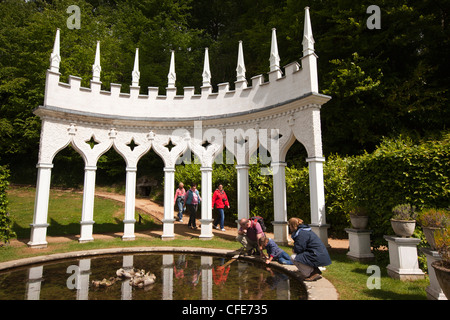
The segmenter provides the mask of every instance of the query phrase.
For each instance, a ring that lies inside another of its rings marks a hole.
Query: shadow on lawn
[[[74,223],[62,224],[54,219],[50,218],[49,225],[47,229],[47,236],[54,237],[64,237],[70,240],[78,240],[81,228],[80,223]],[[114,235],[114,234],[123,232],[123,224],[121,220],[114,217],[115,223],[94,223],[93,228],[94,234],[112,234],[113,237],[122,237],[119,235]],[[23,227],[14,222],[13,229],[16,233],[18,241],[22,242],[26,244],[29,241],[31,232],[31,227]],[[137,221],[135,225],[135,230],[139,232],[147,230],[154,230],[162,227],[151,220],[142,219],[140,225]]]

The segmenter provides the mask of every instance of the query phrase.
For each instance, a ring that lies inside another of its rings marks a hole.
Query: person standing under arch
[[[186,192],[184,188],[184,185],[181,181],[176,191],[174,201],[178,208],[178,218],[179,222],[183,222],[182,218],[183,218],[184,209],[184,205],[185,201],[184,200]]]
[[[196,215],[198,207],[202,200],[197,189],[196,190],[197,185],[193,182],[190,189],[186,192],[185,197],[185,201],[186,207],[189,212],[190,216],[189,220],[188,225],[191,229],[198,229],[198,228],[196,224]]]
[[[223,189],[223,185],[219,183],[218,187],[213,194],[212,201],[212,208],[216,207],[215,208],[218,215],[213,224],[213,226],[217,229],[219,229],[218,224],[220,224],[220,229],[221,231],[225,231],[224,224],[224,210],[225,206],[227,206],[229,210],[230,207],[228,199],[226,194],[224,190]]]

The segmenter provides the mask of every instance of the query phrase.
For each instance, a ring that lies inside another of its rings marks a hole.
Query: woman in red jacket
[[[212,198],[212,204],[213,210],[215,206],[218,215],[213,224],[216,229],[219,229],[217,226],[220,222],[220,229],[225,232],[224,225],[224,208],[226,205],[229,209],[230,208],[227,196],[224,190],[223,191],[223,186],[221,183],[215,191]]]

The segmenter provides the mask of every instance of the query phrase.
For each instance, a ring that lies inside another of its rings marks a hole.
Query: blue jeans
[[[179,220],[182,220],[184,211],[183,206],[184,208],[184,202],[181,201],[181,198],[177,198],[176,202],[178,207],[179,212],[178,215]]]
[[[293,263],[290,258],[289,254],[287,254],[284,250],[283,252],[277,259],[280,264],[291,265],[293,265]]]
[[[218,215],[213,224],[215,226],[220,223],[220,228],[223,229],[224,229],[224,208],[216,208]]]

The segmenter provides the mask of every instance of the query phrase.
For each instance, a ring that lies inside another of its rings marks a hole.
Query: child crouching
[[[280,264],[293,265],[293,263],[290,258],[290,256],[275,243],[274,240],[264,236],[259,239],[259,244],[263,251],[265,248],[269,257],[266,261],[266,264],[268,264],[273,260],[278,261]]]

